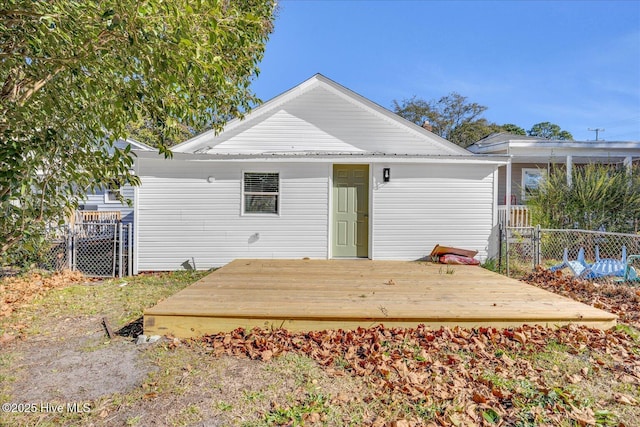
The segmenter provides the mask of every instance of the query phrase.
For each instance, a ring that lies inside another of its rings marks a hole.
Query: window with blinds
[[[279,196],[279,173],[275,172],[245,172],[243,175],[244,213],[257,213],[278,214]]]

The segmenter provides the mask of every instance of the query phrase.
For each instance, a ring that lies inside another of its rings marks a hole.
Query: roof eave
[[[348,163],[454,163],[503,165],[509,162],[510,156],[502,155],[480,155],[471,153],[464,155],[426,155],[355,152],[351,153],[306,153],[273,153],[251,154],[208,154],[174,153],[173,159],[187,161],[246,162],[250,161],[254,162],[322,162],[326,163],[343,162],[348,159]],[[144,152],[138,157],[142,159],[148,159],[165,160],[157,154]]]

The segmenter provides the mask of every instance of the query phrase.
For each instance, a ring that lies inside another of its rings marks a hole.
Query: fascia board
[[[257,155],[225,155],[209,154],[175,153],[172,159],[166,160],[187,161],[218,162],[265,162],[302,163],[306,162],[313,163],[399,163],[460,164],[485,164],[504,165],[508,163],[511,156],[496,156],[474,155],[452,156],[447,155],[439,156],[402,155],[362,153],[344,154],[328,154],[324,153],[296,155],[281,155],[277,154]],[[140,153],[140,159],[165,160],[164,157],[151,153]]]

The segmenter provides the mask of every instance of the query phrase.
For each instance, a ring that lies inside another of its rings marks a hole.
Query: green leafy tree
[[[135,122],[130,123],[126,126],[125,131],[130,137],[137,141],[144,143],[153,147],[160,147],[160,140],[167,146],[172,146],[191,138],[197,134],[206,130],[206,127],[196,129],[183,125],[174,130],[170,135],[166,133],[164,125],[148,118],[141,118]]]
[[[488,108],[479,104],[467,102],[467,98],[453,91],[448,95],[436,100],[427,101],[413,97],[400,102],[393,100],[393,108],[394,112],[408,120],[421,126],[426,122],[430,124],[433,132],[450,141],[462,146],[467,146],[476,141],[463,138],[468,134],[476,132],[469,132],[470,124],[478,120],[481,114]],[[467,127],[467,132],[460,128]]]
[[[547,228],[572,228],[591,230],[605,229],[612,232],[634,232],[635,220],[640,217],[640,169],[636,166],[631,176],[625,168],[616,168],[605,165],[590,164],[583,167],[574,167],[571,186],[567,183],[565,170],[559,168],[554,170],[528,198],[527,204],[532,210],[533,220]]]
[[[501,132],[506,132],[510,134],[517,135],[523,135],[523,136],[527,135],[526,131],[521,127],[514,124],[504,124],[500,126],[501,130]]]
[[[489,123],[484,117],[477,120],[464,123],[454,128],[450,134],[449,140],[461,146],[466,147],[478,141],[491,134],[496,133],[503,132],[502,127],[494,123]]]
[[[393,112],[418,125],[422,126],[427,122],[433,132],[444,138],[461,146],[466,147],[493,133],[506,132],[522,135],[527,134],[521,127],[511,124],[499,125],[488,121],[481,116],[488,108],[476,103],[469,103],[465,97],[453,91],[452,93],[439,99],[428,101],[414,97],[400,101],[393,100]]]
[[[61,219],[83,194],[115,179],[122,183],[137,184],[137,179],[130,171],[132,153],[112,147],[115,140],[127,136],[126,125],[147,119],[153,122],[155,144],[161,153],[171,155],[167,147],[187,128],[220,127],[228,117],[240,116],[258,101],[249,88],[273,25],[275,0],[213,1],[170,0],[40,1],[6,0],[0,6],[0,172],[0,240],[2,255],[40,234],[44,225]]]
[[[573,137],[571,133],[567,131],[561,129],[559,125],[548,122],[542,122],[533,125],[531,129],[528,131],[528,135],[537,137],[545,139],[556,140],[573,140]]]

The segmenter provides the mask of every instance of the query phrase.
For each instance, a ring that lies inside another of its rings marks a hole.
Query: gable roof
[[[249,112],[244,119],[235,119],[229,122],[218,136],[213,130],[202,133],[187,141],[172,147],[172,151],[178,153],[229,155],[342,154],[372,154],[470,156],[470,152],[401,117],[320,74],[316,74],[306,81]]]
[[[156,151],[157,149],[143,143],[130,138],[125,139],[119,139],[115,141],[114,146],[120,149],[125,149],[126,146],[130,146],[131,150],[144,151]]]
[[[475,148],[480,147],[485,147],[490,146],[496,144],[501,144],[506,142],[517,141],[544,141],[539,138],[531,136],[523,135],[512,134],[507,132],[500,132],[498,133],[493,133],[482,139],[476,142],[470,146]]]

